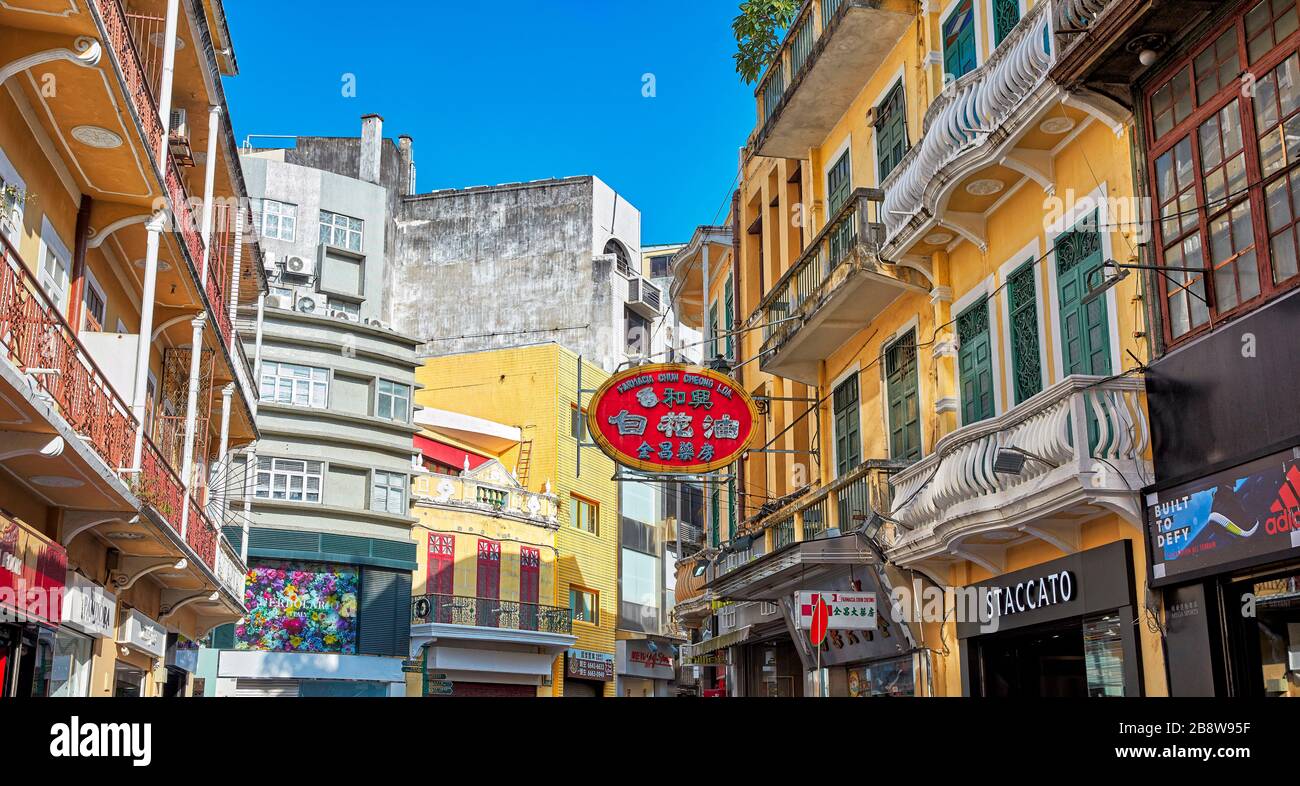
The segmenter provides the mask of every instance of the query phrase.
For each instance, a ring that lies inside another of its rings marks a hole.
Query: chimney
[[[402,195],[413,195],[416,191],[416,174],[413,156],[413,139],[408,135],[402,135],[398,138],[403,181]]]
[[[383,118],[376,114],[370,114],[362,117],[362,128],[360,154],[359,178],[375,184],[380,184],[383,132]]]

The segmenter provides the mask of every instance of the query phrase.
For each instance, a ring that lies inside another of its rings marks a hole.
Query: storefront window
[[[848,668],[848,697],[888,697],[915,696],[915,687],[911,656],[854,667]]]
[[[1108,614],[1097,617],[1085,619],[1083,625],[1083,637],[1088,697],[1122,697],[1124,693],[1123,669],[1122,629],[1118,614]]]
[[[1254,583],[1253,590],[1260,669],[1265,695],[1272,697],[1300,697],[1300,573]]]

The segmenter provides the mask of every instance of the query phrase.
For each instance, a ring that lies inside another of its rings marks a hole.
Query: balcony
[[[50,502],[69,511],[65,518],[65,543],[92,527],[114,542],[128,564],[134,558],[138,567],[151,560],[171,565],[182,558],[203,566],[200,573],[159,574],[170,591],[209,594],[218,583],[220,534],[192,499],[188,523],[182,527],[184,491],[180,478],[146,437],[139,474],[128,473],[138,425],[128,406],[7,241],[0,237],[0,352],[5,360],[4,385],[13,395],[1,395],[0,419],[11,430],[4,434],[8,449],[0,460],[18,479],[35,483]],[[231,608],[243,599],[240,592],[225,600]],[[226,573],[243,571],[237,560],[235,566],[222,566]]]
[[[780,49],[758,84],[759,127],[749,142],[756,155],[794,159],[805,158],[810,148],[820,145],[915,18],[917,4],[908,0],[807,0],[791,25]]]
[[[1039,393],[1003,415],[953,431],[937,443],[934,453],[897,474],[891,481],[895,501],[890,516],[898,525],[886,527],[886,553],[894,564],[926,570],[942,583],[946,566],[965,559],[995,573],[1003,572],[1007,547],[1038,539],[1069,553],[1080,549],[1082,523],[1113,512],[1141,530],[1142,514],[1137,492],[1153,477],[1146,454],[1150,433],[1143,401],[1144,382],[1140,379],[1072,376]],[[999,448],[1013,448],[1027,459],[1018,475],[994,471]]]
[[[1048,76],[1057,55],[1053,41],[1052,2],[1037,2],[983,64],[947,85],[926,110],[922,136],[883,182],[885,235],[882,255],[907,265],[949,245],[957,235],[983,249],[987,247],[987,215],[998,206],[1001,197],[1027,177],[1048,193],[1055,192],[1053,150],[1092,113],[1118,129],[1120,121],[1107,117],[1083,98],[1069,95]]]
[[[735,600],[763,600],[794,592],[801,585],[846,564],[866,564],[872,561],[871,554],[854,534],[870,522],[872,512],[889,510],[891,497],[889,478],[903,468],[905,464],[884,460],[868,460],[828,485],[810,491],[762,520],[751,544],[738,549],[715,562],[706,588],[717,596]],[[771,551],[765,551],[763,531],[771,531]]]
[[[428,594],[413,598],[411,621],[413,625],[431,624],[469,626],[567,635],[572,633],[572,613],[569,609],[516,601],[435,594]]]
[[[775,284],[759,306],[758,316],[763,332],[760,367],[765,372],[812,385],[818,384],[820,364],[856,333],[864,328],[899,296],[907,292],[927,293],[931,287],[918,270],[884,262],[879,254],[883,228],[879,222],[881,191],[858,188],[810,243],[797,261]]]
[[[534,492],[512,484],[505,478],[487,480],[473,475],[453,476],[430,473],[417,476],[412,485],[412,499],[416,504],[497,517],[504,517],[553,529],[558,527],[558,499],[554,495]],[[484,467],[499,466],[490,463]]]

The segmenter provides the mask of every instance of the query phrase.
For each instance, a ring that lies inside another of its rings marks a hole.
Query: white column
[[[144,421],[146,408],[148,371],[150,360],[156,290],[160,236],[166,224],[165,214],[157,212],[146,225],[147,240],[140,323],[135,364],[132,410],[139,427],[135,436],[131,469],[138,473],[141,468],[143,443],[146,425]]]
[[[201,358],[203,350],[203,328],[207,318],[205,311],[200,313],[191,322],[192,332],[190,365],[182,463],[182,481],[184,489],[181,523],[181,537],[186,540],[193,480],[194,448]]]
[[[260,373],[263,337],[265,293],[259,292],[257,304],[257,312],[255,334],[255,340],[253,368],[254,376],[252,382],[255,391],[260,391]]]
[[[201,217],[201,236],[204,244],[201,268],[201,286],[205,286],[210,263],[214,208],[214,189],[217,160],[217,143],[220,127],[221,106],[211,105],[209,111],[208,132],[203,203]],[[220,304],[212,304],[216,307]]]
[[[251,506],[256,481],[257,463],[256,442],[245,453],[243,500],[243,508],[244,514],[241,518],[241,535],[240,554],[241,560],[246,566],[248,557],[249,519],[251,515]]]
[[[159,101],[159,113],[164,132],[158,153],[158,162],[165,175],[167,167],[171,121],[172,97],[175,67],[177,30],[179,13],[179,0],[168,0],[166,13]]]
[[[234,233],[230,292],[229,299],[229,316],[232,325],[238,325],[238,311],[243,249],[244,206],[241,201],[235,208],[235,228]],[[239,341],[238,330],[231,330],[230,344],[229,350],[233,356],[237,353],[236,342]]]
[[[230,418],[232,399],[235,388],[234,383],[229,383],[222,389],[222,407],[219,448],[217,456],[217,468],[215,473],[210,473],[210,477],[215,475],[219,484],[216,491],[216,497],[224,520],[227,495],[225,490],[229,484],[228,471],[228,454]],[[209,497],[213,496],[210,491]]]

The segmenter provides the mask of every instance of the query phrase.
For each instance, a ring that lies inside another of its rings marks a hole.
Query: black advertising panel
[[[1293,391],[1300,389],[1300,343],[1297,339],[1297,328],[1300,324],[1300,289],[1155,360],[1146,375],[1157,485],[1185,482],[1290,446],[1300,442],[1300,411]]]
[[[1198,578],[1227,570],[1267,563],[1300,553],[1300,449],[1291,449],[1202,479],[1147,496],[1148,516],[1148,536],[1152,567],[1152,586],[1159,586]]]

